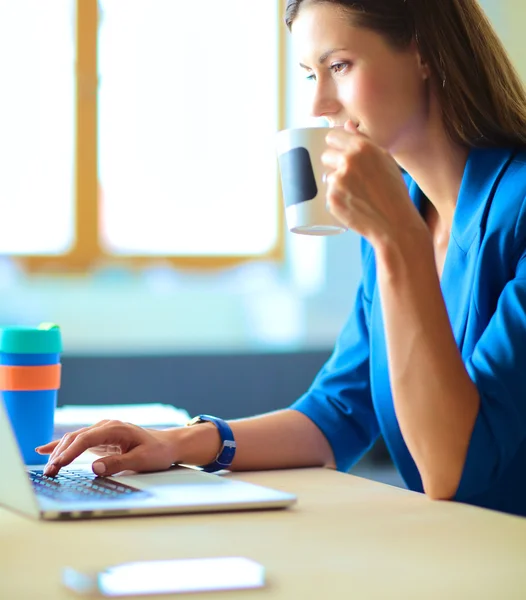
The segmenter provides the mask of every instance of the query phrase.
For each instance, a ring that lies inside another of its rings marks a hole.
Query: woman
[[[105,422],[76,432],[39,449],[51,455],[46,472],[52,475],[89,447],[106,456],[94,462],[93,471],[107,476],[124,469],[147,471],[167,468],[174,463],[202,465],[211,471],[225,465],[235,470],[325,466],[347,471],[382,433],[393,459],[410,489],[423,492],[433,499],[453,499],[526,516],[526,95],[501,45],[475,0],[314,0],[288,0],[286,20],[301,59],[301,65],[313,87],[313,115],[327,118],[334,126],[323,159],[328,174],[328,207],[337,218],[362,236],[363,277],[354,308],[330,358],[305,395],[286,410],[227,424],[219,419],[198,419],[199,425],[159,432],[117,422]]]

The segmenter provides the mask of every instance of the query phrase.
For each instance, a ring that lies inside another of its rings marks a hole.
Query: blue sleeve
[[[362,283],[359,287],[354,308],[338,339],[331,357],[321,369],[307,392],[293,404],[290,408],[300,411],[312,420],[322,431],[332,448],[338,470],[347,471],[372,445],[379,435],[379,427],[371,399],[369,367],[369,337],[365,311],[365,302]]]
[[[500,296],[495,313],[479,340],[472,355],[466,363],[468,373],[478,388],[481,404],[472,434],[462,475],[455,499],[464,501],[490,488],[499,478],[511,461],[526,437],[526,252],[519,261],[514,278],[508,282]]]

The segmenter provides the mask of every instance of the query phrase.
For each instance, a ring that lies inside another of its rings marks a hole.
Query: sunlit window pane
[[[75,102],[74,74],[75,52],[74,0],[0,0],[0,75],[2,83],[0,97],[0,253],[17,254],[59,254],[65,252],[72,244],[74,232],[73,218],[74,128]]]
[[[278,2],[270,0],[203,0],[192,2],[177,0],[101,0],[102,18],[99,42],[99,65],[101,80],[99,102],[99,169],[101,184],[102,241],[106,249],[116,254],[189,255],[235,255],[264,253],[274,246],[277,236],[277,179],[274,137],[277,126],[277,103]]]

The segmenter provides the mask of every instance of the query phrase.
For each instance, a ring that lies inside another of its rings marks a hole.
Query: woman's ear
[[[419,51],[417,54],[418,68],[422,78],[422,80],[426,81],[427,80],[431,77],[431,71],[428,64],[427,63],[422,57]]]
[[[431,71],[427,63],[423,61],[420,56],[420,64],[419,66],[422,77],[424,81],[429,79],[431,75]]]
[[[423,81],[428,80],[431,76],[431,71],[428,64],[423,58],[420,52],[417,41],[414,38],[411,44],[411,48],[414,53],[415,58],[417,63],[417,67],[420,73]]]

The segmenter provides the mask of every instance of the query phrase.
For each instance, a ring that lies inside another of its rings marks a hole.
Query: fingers
[[[38,454],[44,454],[42,455],[51,454],[56,447],[57,447],[61,440],[59,439],[58,439],[41,446],[36,447],[35,450]]]
[[[358,135],[362,135],[358,130],[356,125],[355,125],[349,118],[344,125],[344,129],[350,133]]]
[[[348,173],[356,167],[357,156],[364,150],[359,145],[355,144],[353,147],[343,148],[330,147],[325,150],[321,157],[321,163],[334,171],[338,171],[342,173]]]
[[[56,475],[61,468],[69,464],[84,452],[92,447],[109,446],[113,447],[118,446],[121,448],[132,446],[137,433],[137,428],[118,422],[107,422],[101,426],[86,428],[65,436],[52,454],[44,471],[46,475],[52,476]]]
[[[347,203],[351,200],[352,195],[349,189],[349,186],[343,181],[341,173],[333,171],[326,176],[327,190],[327,203],[330,204],[334,199],[340,202]]]
[[[116,454],[121,454],[121,447],[114,445],[102,445],[100,446],[89,448],[89,452],[96,455],[101,456],[101,457]]]
[[[349,212],[352,208],[351,204],[352,198],[348,191],[340,188],[332,190],[327,196],[327,210],[343,224],[347,227],[351,226],[349,219]]]
[[[69,444],[71,444],[74,439],[83,432],[88,431],[89,428],[83,428],[74,432],[68,433],[63,436],[58,442],[55,446],[48,460],[48,464],[44,470],[44,474],[48,475],[48,468],[51,464],[55,463],[57,458]]]
[[[352,197],[351,193],[347,189],[340,186],[333,186],[327,195],[327,202],[330,208],[346,207],[351,203]]]
[[[144,450],[140,447],[137,446],[127,453],[125,454],[109,456],[95,461],[92,465],[92,469],[94,473],[100,476],[110,476],[125,470],[139,471],[142,470]]]
[[[62,438],[44,446],[39,447],[36,451],[40,453],[47,454],[52,453],[48,462],[52,463],[56,458],[65,448],[69,444],[81,433],[94,428],[100,427],[110,422],[106,419],[99,422],[91,426],[74,431],[64,435]],[[50,448],[50,452],[47,451],[49,446]],[[43,449],[47,450],[43,451]]]
[[[364,150],[372,145],[370,141],[365,135],[358,131],[354,125],[348,120],[349,125],[346,124],[345,129],[333,129],[326,135],[326,142],[328,147],[345,153],[360,151]]]
[[[325,139],[328,146],[331,148],[341,151],[348,151],[351,146],[351,142],[352,138],[347,131],[340,129],[332,129],[327,135]]]
[[[96,429],[80,431],[74,436],[69,437],[65,436],[62,446],[59,446],[50,459],[48,466],[52,469],[56,469],[57,473],[60,468],[70,464],[74,460],[84,452],[90,448],[100,446],[114,440],[107,436],[111,436],[115,437],[115,433],[107,428],[100,427]]]
[[[322,164],[327,167],[331,169],[336,170],[340,168],[344,163],[345,157],[346,156],[339,151],[329,148],[322,154],[321,159]]]

